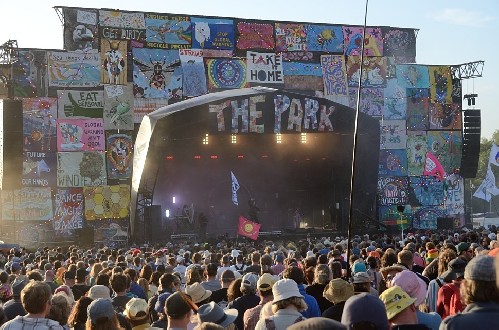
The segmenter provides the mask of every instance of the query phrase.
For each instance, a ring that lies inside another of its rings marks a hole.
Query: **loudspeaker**
[[[1,188],[7,190],[20,189],[21,185],[23,164],[23,127],[22,104],[22,100],[0,100],[0,108],[2,112],[2,123],[0,129],[4,132],[0,136],[1,141],[0,145],[0,149],[2,153],[3,169],[1,185]]]
[[[441,230],[444,229],[453,229],[454,227],[454,218],[448,217],[438,217],[437,220],[437,229]]]
[[[147,236],[151,242],[160,242],[165,238],[163,227],[162,218],[162,214],[161,205],[152,205],[147,207],[146,208],[146,218],[145,216],[146,226],[148,228],[147,232],[150,234]]]
[[[477,173],[480,148],[481,120],[481,112],[477,108],[472,110],[463,110],[463,113],[462,152],[460,171],[460,175],[464,178],[475,178]]]
[[[86,227],[82,228],[76,230],[76,244],[79,246],[93,246],[94,244],[94,228],[89,226],[90,227]]]

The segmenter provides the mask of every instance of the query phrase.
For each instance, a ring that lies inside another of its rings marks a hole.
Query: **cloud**
[[[472,11],[456,8],[445,8],[445,9],[429,15],[429,17],[438,22],[442,22],[457,25],[472,27],[485,27],[489,21],[494,20],[494,17],[485,15],[485,14],[478,12]]]

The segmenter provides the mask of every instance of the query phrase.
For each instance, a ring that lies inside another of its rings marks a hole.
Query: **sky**
[[[470,1],[466,0],[421,0],[417,1],[383,0],[371,0],[368,5],[367,18],[367,25],[414,28],[418,29],[416,62],[421,64],[444,65],[454,65],[478,61],[485,61],[482,78],[463,80],[463,94],[478,93],[475,108],[482,110],[482,137],[491,138],[494,131],[499,129],[499,115],[494,105],[494,93],[499,86],[493,77],[499,77],[499,64],[496,60],[499,49],[499,43],[494,41],[499,28],[499,1],[495,0]],[[1,1],[0,44],[10,39],[16,39],[20,48],[63,49],[63,26],[53,7],[60,6],[90,8],[105,8],[149,12],[232,17],[321,23],[363,25],[366,2],[362,0],[324,0],[306,1],[284,0],[251,0],[247,1],[233,0],[191,0],[171,1],[87,0],[83,1],[65,0],[25,0],[19,3],[12,1]],[[462,109],[469,108],[465,102]]]

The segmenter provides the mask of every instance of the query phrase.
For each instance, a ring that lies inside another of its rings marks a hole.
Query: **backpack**
[[[459,289],[455,284],[449,284],[449,287],[451,287],[453,291],[453,293],[450,300],[449,309],[449,316],[457,314],[463,311],[464,311],[465,307],[467,307],[462,304]]]

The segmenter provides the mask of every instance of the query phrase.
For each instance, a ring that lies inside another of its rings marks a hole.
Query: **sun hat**
[[[326,299],[334,304],[345,301],[349,298],[354,295],[354,289],[352,285],[346,281],[340,278],[335,278],[328,283],[324,289],[323,295]]]
[[[496,280],[496,273],[494,265],[494,258],[490,256],[486,255],[480,255],[473,258],[466,266],[464,273],[464,278],[470,280],[476,280],[480,281],[491,282]]]
[[[394,286],[387,289],[380,295],[380,299],[381,299],[385,306],[388,320],[392,319],[398,314],[414,303],[417,300],[414,298],[412,298],[404,291],[398,286]]]
[[[357,324],[361,323],[369,323],[373,325],[373,329],[382,330],[389,330],[389,325],[385,307],[382,301],[377,297],[366,292],[351,296],[345,303],[341,319],[341,323],[345,325],[350,329]]]
[[[88,293],[88,297],[94,300],[99,298],[103,299],[112,300],[110,296],[110,292],[109,288],[103,285],[94,285],[89,289]]]
[[[191,298],[194,303],[198,303],[203,301],[211,296],[212,292],[211,290],[208,290],[203,287],[200,283],[196,282],[191,285],[188,285],[185,290],[186,294],[188,294]]]
[[[272,288],[273,296],[274,297],[273,302],[274,303],[293,297],[303,298],[299,291],[297,283],[291,279],[283,279],[276,282],[275,283]]]
[[[404,291],[412,298],[416,299],[414,303],[416,307],[417,306],[421,305],[424,301],[426,297],[426,283],[421,279],[413,272],[409,270],[404,270],[404,271],[397,273],[392,280],[391,283],[394,286],[398,286]]]
[[[90,319],[92,324],[95,324],[98,319],[103,318],[112,319],[116,314],[113,306],[111,301],[104,299],[99,298],[91,302],[87,309],[88,318]]]
[[[212,302],[203,305],[198,308],[197,314],[201,322],[210,322],[215,323],[225,328],[231,324],[235,321],[238,315],[238,310],[234,308],[228,309],[224,309],[216,303],[212,301]]]

